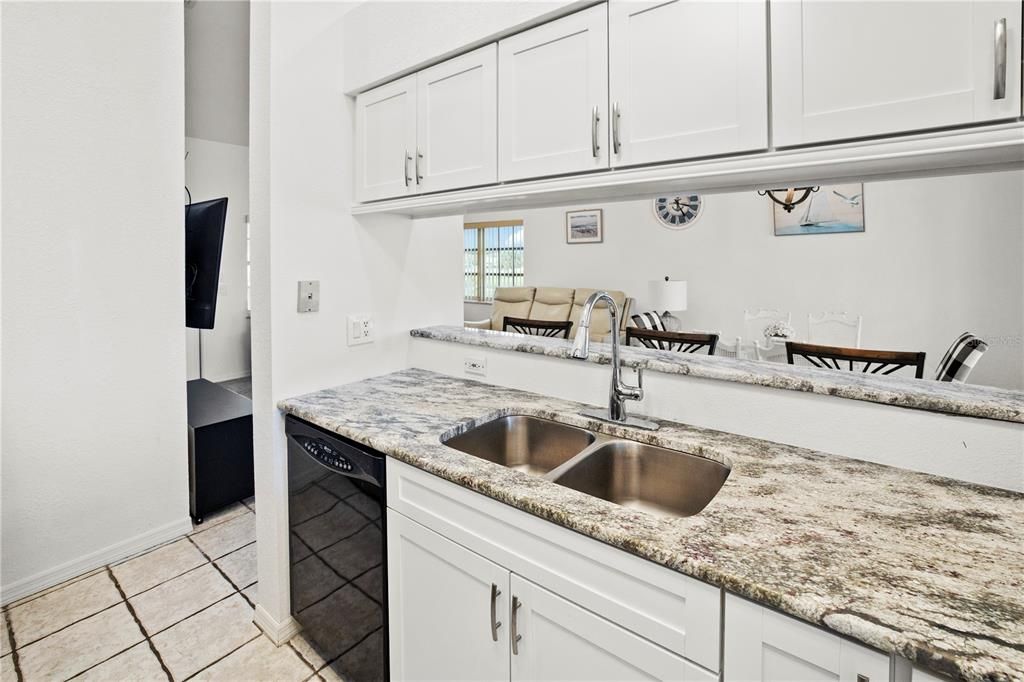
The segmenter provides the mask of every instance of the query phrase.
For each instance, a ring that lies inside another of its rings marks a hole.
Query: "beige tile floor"
[[[114,565],[108,566],[5,606],[0,619],[0,682],[23,682],[77,680],[96,682],[203,679],[227,682],[269,680],[276,682],[337,679],[320,657],[307,658],[310,648],[300,635],[285,645],[277,648],[252,622],[257,585],[254,504],[251,498],[215,514],[184,537]]]

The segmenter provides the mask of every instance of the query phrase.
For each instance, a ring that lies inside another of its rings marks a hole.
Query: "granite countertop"
[[[833,396],[923,410],[987,419],[1024,423],[1024,392],[994,387],[933,381],[900,376],[882,376],[782,364],[623,346],[620,354],[624,365],[663,373],[676,374]],[[454,326],[434,326],[411,330],[412,337],[562,358],[570,358],[572,341],[568,340]],[[601,364],[610,364],[611,348],[609,344],[591,342],[589,361]]]
[[[658,432],[637,431],[581,417],[578,403],[415,369],[411,369],[282,401],[279,408],[443,478],[639,556],[934,669],[967,680],[1024,680],[1024,495],[664,420]],[[698,515],[679,519],[661,518],[619,506],[446,447],[441,440],[505,414],[529,414],[693,453],[730,465],[732,472],[716,498]]]

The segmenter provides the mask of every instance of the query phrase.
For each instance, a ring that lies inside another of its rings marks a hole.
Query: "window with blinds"
[[[493,300],[495,289],[499,287],[523,286],[524,280],[523,255],[523,224],[521,220],[466,223],[464,233],[464,298],[468,301],[488,302]]]

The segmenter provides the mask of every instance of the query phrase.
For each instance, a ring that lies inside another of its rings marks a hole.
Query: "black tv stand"
[[[253,444],[251,400],[204,379],[187,381],[190,513],[194,523],[201,524],[205,515],[253,495]]]

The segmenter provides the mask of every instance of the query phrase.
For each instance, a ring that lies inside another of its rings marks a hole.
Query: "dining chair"
[[[541,320],[504,316],[502,330],[521,334],[556,338],[560,336],[568,340],[573,321],[561,321]]]
[[[772,323],[780,322],[790,326],[792,322],[792,313],[775,309],[759,308],[755,310],[744,310],[744,338],[755,340],[764,340],[764,329]]]
[[[633,327],[626,327],[626,346],[632,345],[633,340],[639,341],[642,345],[648,348],[688,353],[696,353],[706,348],[709,356],[714,355],[719,336],[713,333],[676,332],[642,329]]]
[[[816,344],[855,348],[861,348],[862,315],[853,316],[843,312],[808,313],[808,342]]]
[[[926,352],[876,350],[838,347],[788,341],[785,345],[788,363],[793,365],[795,357],[800,357],[816,367],[828,369],[858,371],[862,373],[888,375],[904,367],[914,367],[916,379],[923,378]]]

